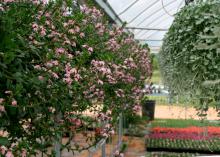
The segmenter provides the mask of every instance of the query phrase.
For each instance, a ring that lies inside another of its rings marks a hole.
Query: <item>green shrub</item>
[[[184,7],[175,17],[175,19],[166,36],[160,53],[160,66],[165,84],[173,91],[181,96],[185,96],[197,99],[202,106],[203,104],[203,110],[207,110],[207,105],[211,102],[218,102],[220,99],[220,85],[215,83],[220,77],[220,53],[219,49],[220,39],[219,31],[220,21],[220,1],[215,0],[213,1],[197,1],[189,5]],[[205,81],[214,82],[215,85],[204,86]]]

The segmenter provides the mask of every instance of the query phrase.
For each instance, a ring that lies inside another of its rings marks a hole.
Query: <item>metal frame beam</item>
[[[156,13],[162,10],[163,8],[164,7],[160,8],[153,12],[148,16],[144,18],[141,22],[137,24],[137,26],[141,25],[144,21],[152,16]],[[175,0],[172,1],[167,4],[163,6],[166,7],[170,5],[175,2],[177,1]]]
[[[149,30],[162,31],[168,31],[168,29],[158,28],[153,28],[139,27],[125,27],[126,29],[139,30]]]
[[[158,0],[157,0],[151,4],[143,10],[137,15],[128,22],[128,23],[132,23],[134,21],[139,17],[145,12],[152,7],[158,2],[160,1]]]
[[[162,40],[158,39],[137,39],[135,40],[144,41],[161,41],[162,42],[164,40],[160,39]]]

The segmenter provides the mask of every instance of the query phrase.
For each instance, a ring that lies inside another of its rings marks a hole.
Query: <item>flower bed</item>
[[[219,153],[220,151],[220,128],[218,127],[205,127],[207,128],[199,127],[175,128],[168,128],[156,127],[151,130],[150,136],[149,134],[146,138],[146,146],[148,151],[165,151],[163,150],[170,151],[179,152],[206,153]]]
[[[186,133],[200,133],[204,131],[204,127],[197,127],[191,126],[193,127],[179,128],[167,128],[159,127],[155,127],[151,130],[154,132],[171,132]],[[214,134],[220,134],[220,127],[216,127],[209,126],[205,127],[208,131],[209,133]]]
[[[173,139],[157,139],[147,138],[146,141],[147,150],[162,150],[178,152],[196,152],[213,153],[220,152],[220,141],[219,139],[201,140],[191,140]]]
[[[150,152],[152,153],[147,153],[146,157],[192,157],[197,155],[198,154],[186,153],[178,153],[164,152]]]

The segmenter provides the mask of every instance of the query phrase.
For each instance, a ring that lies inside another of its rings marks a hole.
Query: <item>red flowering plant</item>
[[[220,129],[219,127],[215,127],[211,126],[207,127],[207,134],[204,135],[204,129],[201,127],[197,127],[191,126],[193,127],[181,128],[168,128],[158,127],[152,128],[151,133],[147,138],[156,139],[174,139],[191,140],[206,140],[218,138],[220,137]]]
[[[174,128],[156,127],[152,128],[152,132],[165,132],[163,133],[169,132],[186,133],[202,133],[204,131],[203,127],[202,127],[190,126],[192,127],[180,128]],[[220,127],[211,126],[207,126],[208,133],[215,134],[220,134]]]
[[[87,149],[93,145],[102,138],[107,137],[114,133],[113,126],[120,112],[125,112],[132,113],[138,109],[140,99],[142,95],[141,90],[145,78],[151,76],[151,68],[147,48],[139,45],[129,34],[123,32],[123,28],[118,28],[114,26],[110,28],[107,22],[103,20],[101,12],[95,8],[89,8],[85,6],[78,8],[72,8],[72,2],[68,0],[63,1],[61,0],[46,2],[37,0],[18,2],[6,0],[0,3],[0,85],[0,130],[4,131],[4,135],[0,135],[1,154],[8,156],[23,156],[36,155],[38,151],[47,156],[53,156],[57,153],[53,149],[50,153],[47,148],[54,145],[60,151],[66,148],[74,152]],[[72,138],[78,133],[83,133],[87,145],[81,145],[77,142],[71,143]],[[71,133],[68,142],[64,144],[61,141],[62,135],[67,132]],[[95,134],[86,132],[86,128],[96,126],[96,130]],[[93,118],[86,117],[84,113],[89,110],[93,114]]]

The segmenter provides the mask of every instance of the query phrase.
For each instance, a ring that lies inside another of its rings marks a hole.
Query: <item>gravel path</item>
[[[187,108],[179,106],[165,105],[156,105],[155,110],[155,118],[178,119],[199,119],[199,117],[197,115],[197,111],[192,107],[187,107]],[[217,116],[217,112],[212,108],[211,107],[207,113],[208,114],[207,117],[208,120],[215,120],[220,119]]]

